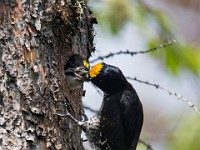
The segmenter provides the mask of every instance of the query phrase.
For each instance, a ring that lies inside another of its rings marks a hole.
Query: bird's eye
[[[82,69],[77,70],[78,73],[83,72],[86,70],[82,68]]]

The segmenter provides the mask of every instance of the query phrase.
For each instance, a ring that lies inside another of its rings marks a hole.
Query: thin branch
[[[97,114],[98,112],[98,111],[93,109],[90,107],[83,104],[83,108],[86,110],[88,110],[92,112],[93,113]]]
[[[103,92],[102,94],[101,90],[99,90],[99,88],[93,84],[92,84],[95,89],[100,96],[103,96]]]
[[[75,118],[67,111],[67,113],[66,114],[54,113],[52,114],[57,115],[63,117],[68,117],[75,123],[80,126],[80,122],[82,121],[79,121]]]
[[[146,150],[153,150],[152,146],[141,139],[139,139],[139,143],[143,144],[146,148]]]
[[[73,116],[72,115],[67,108],[68,108],[68,102],[66,97],[64,100],[64,113],[63,114],[59,113],[52,113],[55,115],[63,117],[68,117],[69,118],[76,124],[80,127],[82,127],[82,123],[84,122],[80,121],[79,121]]]
[[[168,41],[156,47],[152,48],[148,50],[142,51],[128,51],[130,50],[124,51],[119,51],[114,53],[110,53],[106,55],[97,57],[96,59],[90,61],[90,63],[93,63],[99,60],[103,60],[107,58],[112,57],[116,55],[127,54],[127,55],[131,55],[131,56],[139,54],[143,54],[158,50],[159,49],[169,46],[175,43],[177,41],[173,40],[168,40]]]
[[[93,113],[96,114],[98,113],[98,111],[93,109],[93,108],[90,107],[85,105],[86,104],[83,104],[83,108],[86,110],[88,110]],[[98,87],[92,84],[95,89],[99,95],[103,97],[103,93],[100,91]]]
[[[158,89],[162,90],[166,92],[170,95],[174,95],[177,99],[182,101],[186,103],[191,108],[195,111],[199,113],[200,113],[200,109],[195,106],[190,100],[179,94],[166,88],[159,85],[160,84],[151,83],[147,81],[145,81],[138,79],[135,77],[134,78],[130,77],[126,77],[127,79],[132,80],[148,85],[155,87],[157,89]]]

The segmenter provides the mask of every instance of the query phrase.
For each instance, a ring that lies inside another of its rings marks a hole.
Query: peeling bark
[[[93,40],[92,27],[93,19],[86,1],[68,0],[51,0],[47,1],[43,0],[1,0],[0,3],[0,149],[13,149],[18,150],[33,149],[31,150],[54,149],[79,150],[83,148],[80,138],[81,130],[68,119],[53,115],[53,113],[64,113],[65,109],[64,102],[67,101],[68,109],[76,118],[80,120],[80,115],[82,112],[82,88],[70,92],[66,86],[66,82],[63,69],[68,57],[73,54],[79,54],[87,60],[93,51]]]

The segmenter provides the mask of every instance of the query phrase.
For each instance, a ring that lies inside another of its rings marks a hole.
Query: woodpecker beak
[[[85,67],[83,66],[79,66],[81,67],[73,68],[69,68],[66,70],[65,71],[65,75],[73,76],[72,77],[76,80],[81,81],[89,81],[88,76],[89,69],[88,69]]]
[[[89,81],[88,76],[89,69],[85,67],[82,66],[80,67],[75,68],[75,69],[74,73],[77,78],[79,78],[79,80],[85,81]]]

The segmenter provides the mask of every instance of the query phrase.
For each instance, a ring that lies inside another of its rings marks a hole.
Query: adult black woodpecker
[[[99,113],[100,119],[100,123],[99,127],[100,133],[100,142],[101,140],[100,150],[134,150],[136,149],[142,127],[143,123],[143,110],[142,105],[138,96],[135,90],[132,86],[126,79],[120,69],[114,66],[103,63],[99,63],[92,67],[89,73],[89,78],[92,83],[98,87],[104,92],[104,96],[101,108]]]
[[[71,91],[72,91],[78,88],[80,88],[85,80],[84,77],[88,72],[90,68],[90,67],[87,61],[83,59],[80,55],[75,54],[75,55],[70,56],[65,66],[64,65],[64,69],[66,80],[67,86],[70,92]]]

